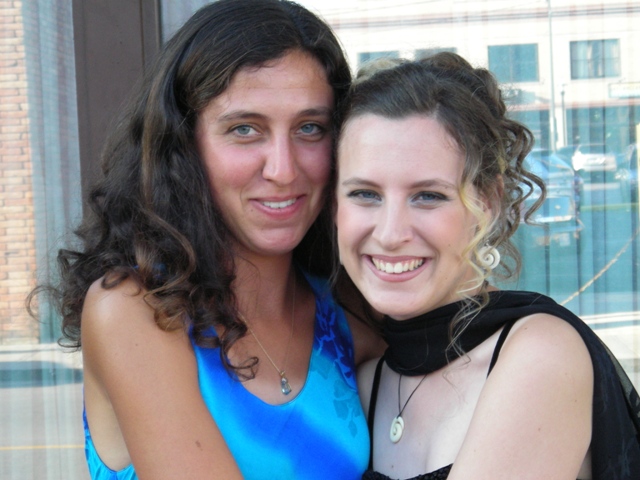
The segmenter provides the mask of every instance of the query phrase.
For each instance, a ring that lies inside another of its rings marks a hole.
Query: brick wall
[[[24,36],[21,0],[0,0],[0,344],[36,343],[38,339],[38,325],[27,313],[24,307],[25,297],[34,285],[36,262],[34,213],[29,140],[26,64],[24,46]]]

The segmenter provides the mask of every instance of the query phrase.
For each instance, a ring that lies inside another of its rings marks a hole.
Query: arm
[[[199,391],[196,362],[188,336],[182,329],[171,332],[160,331],[153,318],[153,311],[145,302],[136,285],[129,280],[111,290],[102,289],[98,280],[90,289],[86,297],[82,318],[82,339],[85,374],[85,400],[88,419],[96,447],[105,462],[116,469],[126,466],[129,455],[139,478],[159,480],[180,478],[199,479],[227,479],[242,478],[233,458],[213,419],[206,408]]]
[[[590,356],[579,334],[567,323],[553,316],[540,314],[525,318],[518,323],[506,341],[495,368],[489,376],[478,401],[469,429],[450,475],[449,480],[472,479],[576,479],[590,444],[593,388],[593,370]]]

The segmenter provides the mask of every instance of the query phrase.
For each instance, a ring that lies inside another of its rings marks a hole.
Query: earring
[[[487,270],[493,270],[499,265],[501,258],[499,251],[494,247],[487,244],[478,250],[478,256],[481,266]]]

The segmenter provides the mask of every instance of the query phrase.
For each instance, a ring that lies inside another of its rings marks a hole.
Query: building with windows
[[[499,0],[453,2],[443,1],[415,2],[359,2],[354,0],[332,4],[320,10],[337,31],[354,66],[380,56],[417,58],[442,50],[457,52],[474,64],[489,68],[506,88],[508,102],[515,118],[526,122],[535,134],[540,148],[555,150],[570,143],[607,144],[611,150],[621,154],[628,145],[635,142],[635,127],[640,121],[640,64],[635,60],[640,39],[640,1],[567,0],[542,0],[526,2]]]

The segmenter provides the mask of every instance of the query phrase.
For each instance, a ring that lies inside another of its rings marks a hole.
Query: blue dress
[[[194,346],[198,366],[200,389],[205,402],[233,455],[245,479],[293,479],[307,480],[334,478],[359,480],[368,463],[369,451],[369,436],[366,422],[357,392],[352,337],[343,311],[335,303],[324,280],[307,276],[316,297],[315,332],[307,379],[300,393],[283,405],[270,405],[248,392],[242,384],[225,370],[220,359],[219,350]],[[131,465],[116,473],[102,463],[94,448],[85,416],[85,439],[88,464],[92,480],[129,480],[137,478]]]

